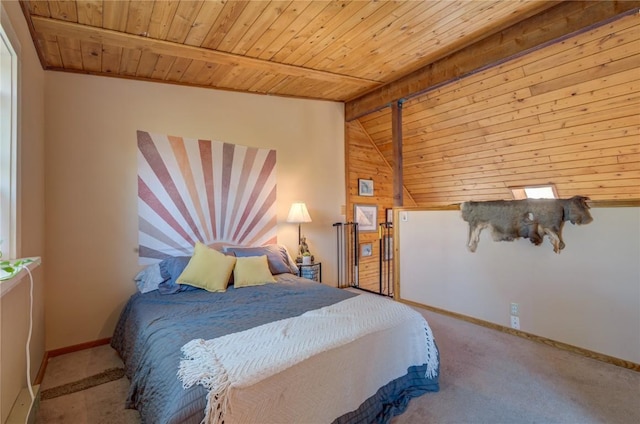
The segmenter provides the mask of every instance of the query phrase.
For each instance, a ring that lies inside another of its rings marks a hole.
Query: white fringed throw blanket
[[[211,340],[196,339],[184,345],[182,349],[185,358],[180,363],[178,375],[186,389],[195,384],[203,385],[209,392],[204,422],[217,424],[223,421],[226,413],[232,409],[228,394],[229,389],[248,387],[318,354],[347,344],[366,335],[385,331],[397,327],[417,338],[418,342],[394,347],[393,355],[401,358],[403,366],[427,364],[427,377],[431,378],[437,376],[438,362],[437,352],[431,331],[425,319],[418,313],[406,305],[376,295],[363,294],[317,310],[309,311],[300,316],[273,322],[241,332],[231,334]],[[336,392],[335,396],[340,397],[341,393]]]

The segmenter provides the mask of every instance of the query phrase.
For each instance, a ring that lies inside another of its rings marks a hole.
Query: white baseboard
[[[6,422],[6,424],[34,424],[39,406],[40,396],[40,386],[38,385],[32,387],[36,399],[32,400],[28,388],[22,389],[17,398]]]

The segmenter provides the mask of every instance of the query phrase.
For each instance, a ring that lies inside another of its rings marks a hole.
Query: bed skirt
[[[410,367],[407,374],[394,380],[382,387],[371,397],[361,404],[357,410],[348,413],[336,419],[332,424],[345,424],[368,423],[384,424],[389,422],[395,416],[402,414],[407,408],[411,399],[418,397],[428,392],[435,392],[439,391],[438,377],[431,379],[424,378],[427,369],[426,365]]]

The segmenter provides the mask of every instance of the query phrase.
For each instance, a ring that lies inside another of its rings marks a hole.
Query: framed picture
[[[383,238],[383,258],[386,262],[393,259],[393,237],[389,235],[384,235]]]
[[[365,257],[372,256],[373,252],[372,251],[372,247],[373,247],[372,243],[361,243],[360,246],[360,255],[361,257]]]
[[[354,207],[354,222],[357,222],[359,231],[368,232],[377,231],[377,205],[363,205],[355,204]]]
[[[387,208],[385,209],[386,221],[384,222],[391,223],[393,222],[393,209],[391,208]]]
[[[373,196],[374,194],[374,181],[370,179],[358,179],[358,194],[361,196]]]

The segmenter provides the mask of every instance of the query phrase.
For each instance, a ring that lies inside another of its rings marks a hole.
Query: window
[[[546,185],[542,186],[530,186],[511,188],[515,200],[526,199],[553,199],[558,198],[555,186],[551,185]]]
[[[5,13],[2,10],[0,24],[0,250],[3,254],[3,259],[14,258],[17,254],[16,248],[17,242],[16,228],[17,206],[17,155],[18,133],[17,129],[18,83],[18,58],[19,44]]]

